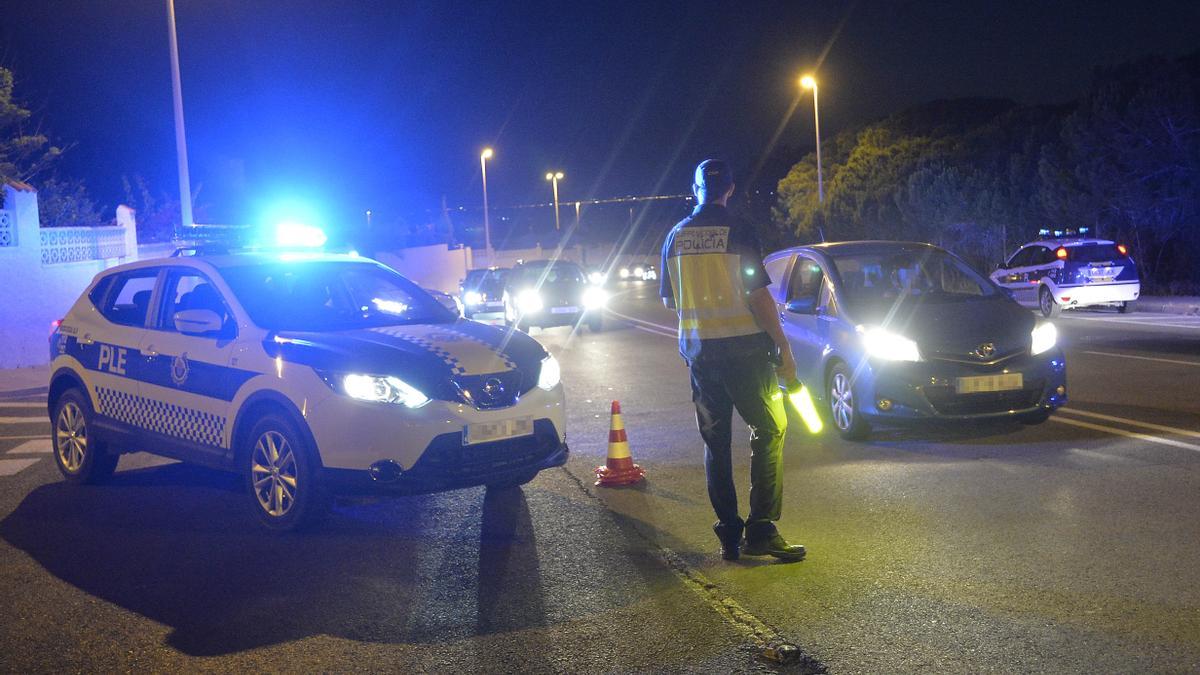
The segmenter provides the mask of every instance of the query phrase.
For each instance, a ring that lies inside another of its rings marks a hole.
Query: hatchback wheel
[[[869,434],[870,425],[860,414],[857,397],[854,390],[849,370],[845,364],[839,363],[832,370],[829,382],[829,406],[831,418],[841,437],[850,440],[862,440]]]
[[[249,505],[259,522],[269,529],[279,531],[290,531],[312,524],[328,511],[329,502],[320,480],[319,469],[305,440],[292,422],[279,414],[269,413],[260,418],[246,437],[246,445],[243,450],[242,474],[249,497]]]
[[[1136,301],[1127,301],[1119,304],[1118,309],[1119,313],[1124,314],[1131,313],[1135,311]]]
[[[1060,316],[1062,311],[1062,306],[1056,302],[1049,288],[1043,286],[1039,293],[1039,308],[1044,317],[1049,318],[1054,318]]]
[[[54,455],[56,464],[66,480],[75,483],[100,483],[112,476],[118,461],[118,455],[109,455],[93,436],[91,423],[93,416],[89,400],[80,389],[70,389],[61,395],[55,405],[54,418]]]

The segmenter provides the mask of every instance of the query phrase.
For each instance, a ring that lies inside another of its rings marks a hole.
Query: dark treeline
[[[1090,227],[1093,235],[1128,243],[1141,267],[1146,292],[1188,294],[1200,291],[1200,156],[1200,56],[1199,52],[1180,59],[1151,58],[1097,70],[1087,94],[1076,102],[1058,106],[1021,106],[1007,100],[967,99],[934,102],[842,134],[823,144],[825,202],[818,205],[815,154],[806,155],[779,183],[775,219],[778,226],[801,241],[859,239],[908,239],[935,242],[959,253],[986,271],[1041,229]]]

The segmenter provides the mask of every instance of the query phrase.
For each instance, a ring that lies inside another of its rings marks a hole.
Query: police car
[[[1087,228],[1081,228],[1077,231],[1042,231],[1043,239],[1024,245],[990,275],[992,280],[1009,291],[1013,298],[1023,305],[1038,309],[1046,317],[1057,317],[1063,310],[1094,306],[1114,306],[1122,313],[1131,311],[1140,294],[1140,281],[1136,266],[1126,246],[1109,240],[1086,238]]]
[[[408,494],[480,485],[504,487],[528,483],[540,470],[566,463],[564,395],[557,361],[529,336],[461,319],[400,274],[373,260],[343,255],[258,252],[190,256],[141,261],[112,268],[98,275],[54,330],[50,340],[52,362],[48,401],[57,466],[69,482],[97,483],[112,475],[121,453],[142,451],[240,473],[248,506],[267,528],[291,530],[322,514],[334,494],[390,492]]]

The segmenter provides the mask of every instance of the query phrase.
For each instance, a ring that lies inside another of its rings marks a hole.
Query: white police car
[[[323,512],[331,495],[348,492],[431,492],[476,485],[511,486],[528,482],[540,471],[566,462],[564,396],[557,361],[529,336],[460,319],[395,271],[369,259],[327,254],[233,253],[141,261],[109,269],[97,276],[50,336],[52,363],[48,400],[57,466],[70,482],[98,482],[113,474],[120,453],[143,451],[240,473],[250,507],[269,529],[295,528]]]
[[[1009,291],[1013,298],[1023,305],[1040,310],[1045,317],[1057,317],[1063,309],[1108,305],[1117,307],[1123,313],[1131,310],[1140,294],[1140,282],[1136,266],[1125,245],[1108,240],[1072,236],[1072,232],[1056,231],[1052,237],[1028,243],[1015,252],[1005,263],[1001,263],[991,275],[992,280]],[[1081,228],[1077,234],[1086,234],[1086,228]],[[1052,234],[1044,229],[1042,235]]]

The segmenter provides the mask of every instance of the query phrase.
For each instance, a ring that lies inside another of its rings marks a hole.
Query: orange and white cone
[[[615,486],[631,484],[641,481],[645,475],[645,471],[638,465],[633,462],[621,414],[619,401],[612,401],[611,420],[606,465],[595,468],[597,478],[595,486]]]

